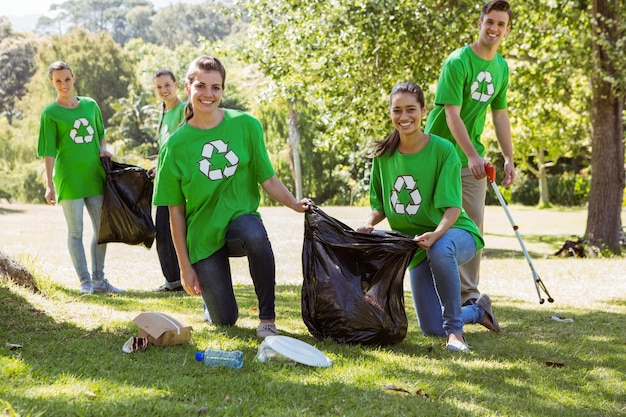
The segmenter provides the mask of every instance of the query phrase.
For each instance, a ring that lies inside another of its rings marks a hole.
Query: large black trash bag
[[[416,242],[410,237],[396,232],[379,232],[375,234],[360,233],[328,215],[312,204],[305,216],[303,255],[302,317],[311,334],[319,340],[330,338],[339,343],[374,345],[389,345],[401,342],[406,335],[408,323],[404,305],[403,283],[405,271],[417,248]]]
[[[145,169],[135,166],[112,161],[108,158],[102,156],[101,160],[106,173],[106,178],[101,225],[98,237],[98,243],[119,242],[134,245],[142,244],[150,249],[155,239],[155,227],[152,217],[152,206],[153,184]]]

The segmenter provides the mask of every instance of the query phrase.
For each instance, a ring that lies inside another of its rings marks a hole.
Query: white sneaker
[[[96,293],[123,293],[126,291],[125,290],[117,288],[112,285],[108,282],[109,281],[105,279],[101,281],[93,281],[93,292]]]
[[[259,339],[265,339],[265,337],[270,336],[275,336],[279,334],[279,333],[274,323],[267,323],[263,322],[258,325],[257,329],[256,334]]]
[[[466,342],[464,336],[462,341],[458,340],[452,340],[447,342],[446,345],[447,350],[455,352],[469,352],[471,348],[470,347]]]
[[[85,281],[81,282],[79,290],[80,294],[93,294],[94,291],[92,282],[90,281]]]

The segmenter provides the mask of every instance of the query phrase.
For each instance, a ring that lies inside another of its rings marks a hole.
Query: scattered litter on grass
[[[197,414],[199,416],[203,415],[208,412],[208,407],[200,407],[202,408],[198,409]]]
[[[413,393],[403,388],[399,387],[398,387],[393,384],[387,384],[383,389],[387,391],[392,391],[404,393],[411,395]],[[424,392],[420,389],[418,389],[415,393],[415,395],[425,398],[429,398],[429,394],[428,394]]]
[[[98,397],[94,392],[90,391],[85,391],[83,392],[86,396],[95,398]]]
[[[8,342],[4,345],[10,350],[14,350],[19,349],[23,347],[23,345],[19,344],[8,343]]]
[[[562,368],[566,365],[565,364],[561,362],[549,361],[545,361],[544,364],[549,367],[558,368]]]
[[[555,316],[551,316],[551,319],[558,322],[564,323],[568,322],[567,323],[575,322],[573,318],[569,318],[553,315]]]
[[[148,346],[148,339],[145,337],[130,337],[124,344],[122,348],[123,352],[129,353],[146,350]]]

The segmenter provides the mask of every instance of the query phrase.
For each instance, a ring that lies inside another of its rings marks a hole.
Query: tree
[[[154,13],[152,4],[147,0],[67,0],[61,3],[52,4],[50,10],[57,13],[54,17],[44,17],[39,20],[36,29],[39,33],[62,33],[66,30],[72,31],[79,28],[92,33],[108,32],[118,44],[123,45],[132,37],[139,36],[148,41],[153,39],[150,28],[150,19]]]
[[[164,45],[172,49],[187,42],[194,44],[201,38],[211,42],[223,38],[231,33],[231,28],[235,27],[233,19],[227,14],[215,2],[207,1],[200,4],[190,4],[180,3],[163,8],[152,18],[152,29],[157,43]]]
[[[27,83],[35,72],[35,57],[36,51],[34,43],[32,40],[19,35],[7,37],[0,39],[0,114],[6,116],[8,123],[13,125],[13,119],[20,114],[19,110],[15,108],[15,104],[25,95],[27,91],[26,87]]]
[[[344,0],[332,2],[282,0],[260,0],[243,2],[251,19],[248,44],[242,53],[246,61],[258,63],[262,72],[272,80],[271,89],[284,100],[299,107],[311,106],[319,109],[319,116],[326,124],[324,129],[311,139],[318,152],[340,160],[335,166],[346,167],[345,189],[353,189],[349,182],[365,177],[366,164],[363,158],[371,141],[383,138],[390,129],[385,105],[388,92],[398,80],[411,79],[427,87],[436,81],[442,60],[461,40],[467,40],[468,15],[478,16],[477,5],[446,1],[411,1],[407,0],[359,1]],[[297,132],[292,129],[292,152],[296,152]],[[441,42],[442,35],[455,41]],[[284,118],[295,115],[286,109]],[[307,163],[306,168],[311,169],[312,164]]]
[[[624,42],[626,42],[624,27],[625,23],[622,19],[622,3],[618,0],[592,0],[593,43],[592,56],[594,70],[591,76],[592,100],[591,104],[592,136],[592,174],[586,234],[589,244],[596,247],[608,249],[613,252],[620,253],[619,236],[621,229],[621,206],[623,197],[624,179],[623,111],[626,88],[626,77],[623,73],[625,59]]]
[[[539,181],[540,206],[550,206],[550,198],[547,182],[548,170],[564,157],[585,159],[589,152],[590,140],[590,124],[588,108],[590,93],[587,87],[590,67],[586,65],[590,42],[590,25],[586,15],[586,6],[577,1],[546,2],[542,0],[530,0],[515,3],[512,30],[501,49],[511,69],[510,89],[508,97],[517,167],[535,174]],[[486,136],[493,136],[488,129]]]
[[[111,106],[115,113],[108,122],[110,127],[107,131],[107,141],[111,143],[117,155],[123,155],[131,152],[150,159],[155,159],[158,153],[158,149],[155,126],[158,122],[159,116],[159,110],[152,103],[153,96],[151,92],[138,92],[130,85],[127,97],[121,98]]]
[[[134,81],[134,76],[132,64],[120,46],[114,42],[110,35],[105,33],[95,34],[90,34],[82,30],[76,30],[72,34],[52,36],[40,50],[40,56],[38,60],[42,65],[39,79],[47,81],[47,66],[57,60],[63,60],[71,66],[76,74],[75,93],[92,97],[97,101],[102,111],[105,122],[112,116],[114,112],[111,106],[118,99],[127,96],[128,88]],[[48,85],[48,90],[52,89]]]

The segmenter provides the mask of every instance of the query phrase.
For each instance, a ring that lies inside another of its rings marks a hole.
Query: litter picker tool
[[[531,269],[540,304],[544,304],[545,300],[541,295],[541,291],[543,291],[547,297],[547,300],[551,303],[555,300],[551,297],[542,281],[535,269],[518,229],[519,229],[515,223],[509,211],[506,203],[496,184],[496,170],[494,166],[486,162],[485,167],[488,181],[491,185],[511,224],[526,259]]]

